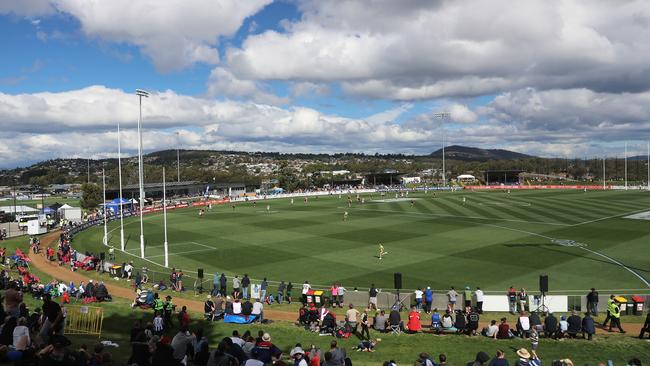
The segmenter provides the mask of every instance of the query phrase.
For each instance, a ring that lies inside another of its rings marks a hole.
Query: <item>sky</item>
[[[646,0],[523,1],[441,0],[43,0],[1,0],[0,5],[0,167],[8,168],[59,157],[117,157],[118,123],[124,155],[137,153],[138,88],[147,90],[151,96],[142,101],[144,151],[172,148],[326,153],[343,152],[428,154],[444,144],[506,149],[548,157],[582,157],[623,156],[626,143],[630,154],[645,154],[650,134],[650,8]]]

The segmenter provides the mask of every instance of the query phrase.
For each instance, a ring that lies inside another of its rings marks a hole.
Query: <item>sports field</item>
[[[537,290],[539,274],[549,274],[550,291],[584,290],[594,286],[600,289],[647,289],[650,276],[650,221],[624,217],[635,213],[650,211],[650,193],[635,191],[541,191],[481,192],[460,191],[432,194],[410,194],[405,201],[389,194],[381,201],[378,193],[362,195],[366,203],[357,203],[354,194],[352,207],[348,209],[346,196],[311,198],[307,204],[298,198],[293,205],[286,199],[237,204],[234,210],[228,205],[215,206],[200,218],[195,207],[168,212],[168,231],[170,247],[170,265],[191,273],[202,267],[207,273],[248,274],[253,278],[267,277],[272,281],[286,280],[300,285],[305,279],[316,285],[327,285],[336,280],[350,290],[355,287],[366,288],[372,283],[384,288],[392,288],[393,272],[403,272],[405,287],[411,289],[422,286],[443,289],[468,285],[501,292],[511,285]],[[145,216],[147,267],[158,271],[154,263],[163,264],[163,214]],[[126,219],[127,254],[118,253],[118,260],[139,260],[139,218]],[[103,230],[100,226],[79,234],[73,243],[78,250],[101,251]],[[119,247],[119,220],[110,224],[110,245]],[[381,261],[377,256],[380,242],[388,253]],[[349,213],[348,221],[343,220],[345,210]]]

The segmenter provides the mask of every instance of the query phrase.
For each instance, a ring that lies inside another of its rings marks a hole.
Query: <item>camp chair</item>
[[[392,334],[401,334],[401,330],[400,325],[390,325],[390,329]]]

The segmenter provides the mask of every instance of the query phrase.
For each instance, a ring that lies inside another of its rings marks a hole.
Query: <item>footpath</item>
[[[55,279],[68,283],[71,281],[78,284],[82,281],[87,282],[91,278],[84,276],[83,272],[78,271],[72,272],[68,267],[60,266],[55,262],[47,260],[43,253],[39,254],[34,254],[30,252],[31,265],[35,266],[40,271]],[[120,298],[133,301],[136,295],[133,289],[113,284],[108,281],[104,281],[109,293],[114,298]],[[288,321],[293,322],[297,320],[297,313],[285,311],[273,310],[265,306],[264,313],[264,317],[271,320],[278,321]],[[173,302],[180,308],[185,305],[188,310],[193,313],[203,314],[204,310],[204,301],[174,297]],[[55,245],[59,238],[59,231],[55,231],[47,234],[40,239],[43,247]],[[638,336],[643,324],[641,323],[629,323],[623,322],[622,326],[630,336]],[[597,334],[608,334],[608,331],[597,324]],[[489,325],[489,321],[482,321],[479,329]]]

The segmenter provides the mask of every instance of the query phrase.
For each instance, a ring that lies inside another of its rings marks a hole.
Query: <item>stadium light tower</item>
[[[148,98],[150,94],[146,91],[141,89],[136,89],[136,94],[139,98],[139,106],[138,129],[138,144],[139,166],[139,202],[140,224],[140,250],[141,258],[144,258],[145,254],[144,240],[143,225],[143,208],[145,196],[144,192],[143,181],[143,160],[142,153],[143,149],[142,138],[142,97]]]
[[[167,223],[167,214],[166,191],[165,166],[163,168],[163,172],[162,176],[163,180],[163,207],[164,229],[164,266],[168,268],[168,246]]]
[[[124,234],[123,223],[123,206],[122,177],[121,154],[121,146],[120,125],[118,120],[117,127],[118,153],[118,169],[119,191],[119,199],[120,221],[120,245],[121,251],[125,250]]]
[[[178,131],[176,132],[177,142],[177,182],[181,183],[180,182],[180,132]]]
[[[103,245],[107,246],[108,244],[107,220],[107,212],[108,214],[106,203],[106,185],[105,174],[105,170],[103,167],[102,171],[103,193],[103,214],[104,222],[103,224],[104,228]]]
[[[627,192],[627,141],[625,141],[625,160],[624,158],[625,166],[625,189]]]
[[[445,154],[445,140],[444,125],[444,121],[445,119],[449,119],[451,116],[449,112],[441,112],[437,113],[434,113],[434,117],[437,118],[441,120],[442,134],[443,134],[442,139],[442,178],[445,185],[446,187],[446,177]]]

